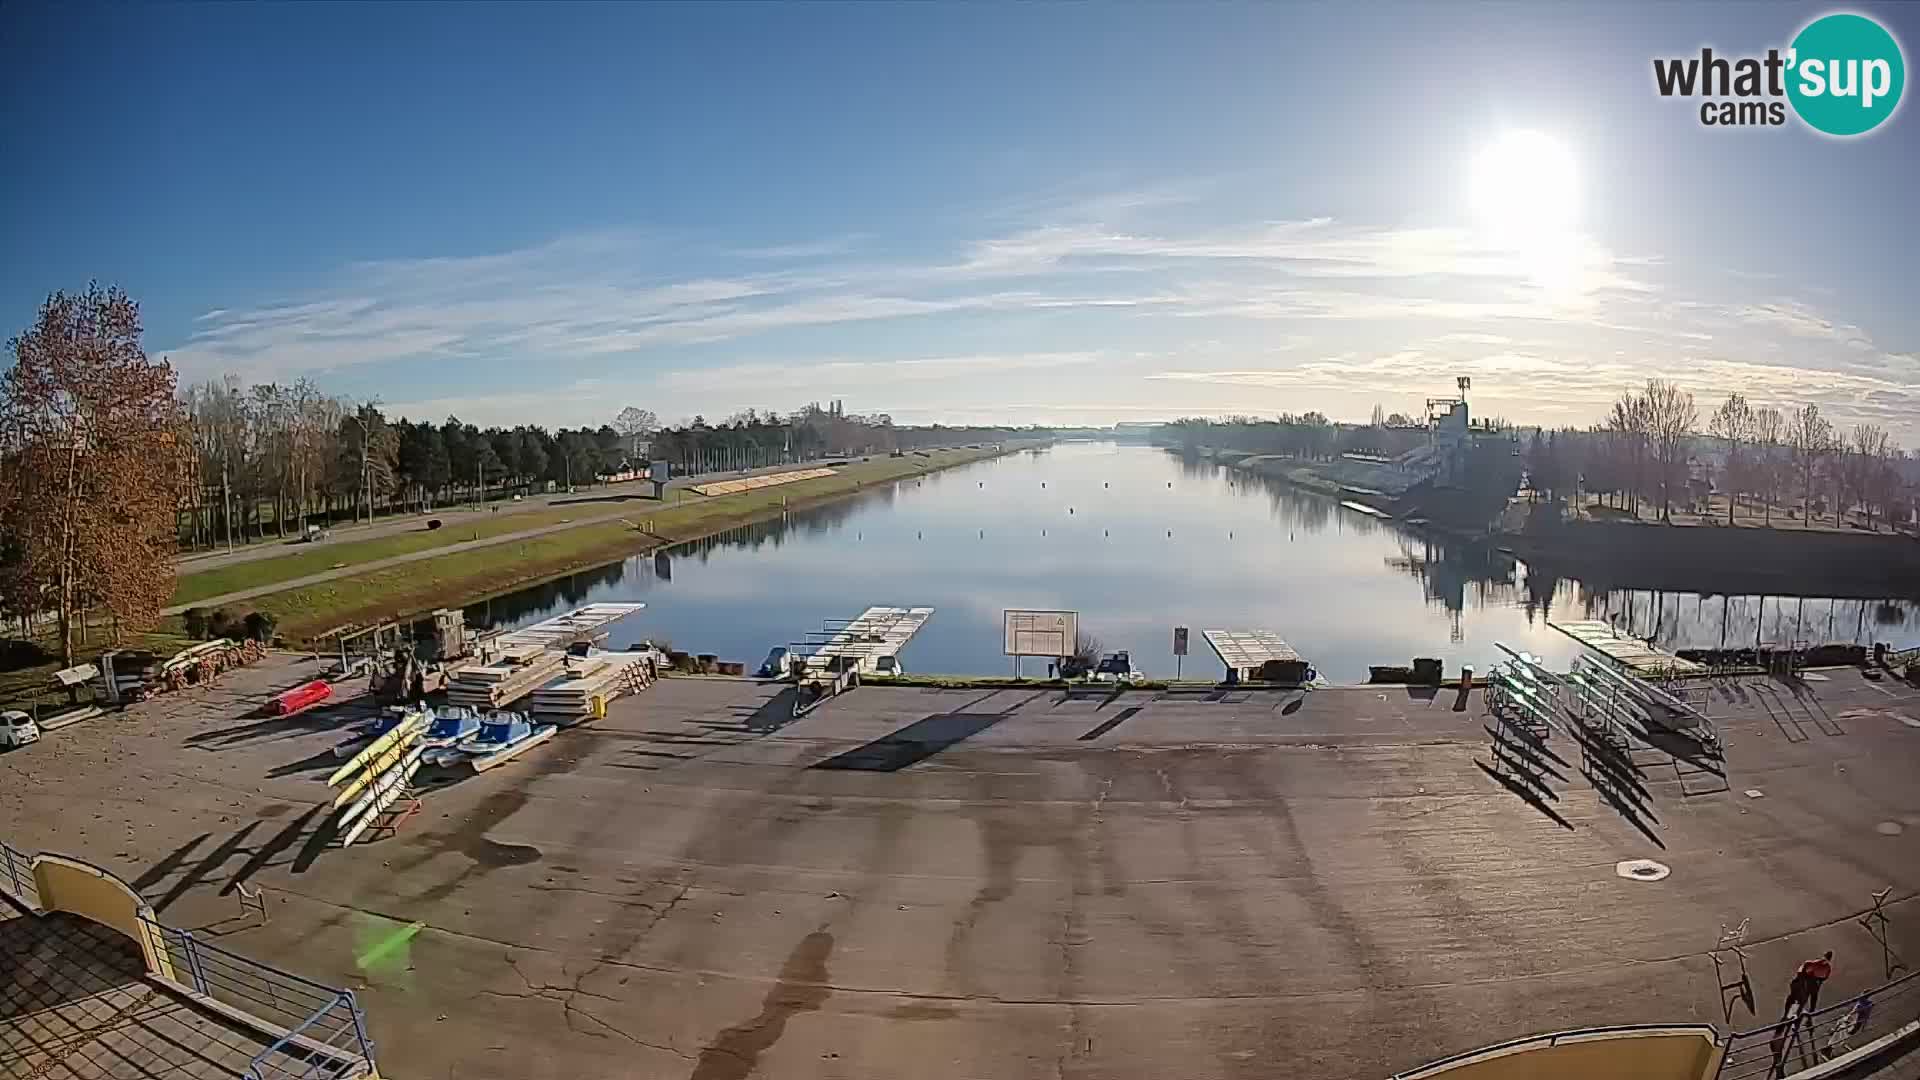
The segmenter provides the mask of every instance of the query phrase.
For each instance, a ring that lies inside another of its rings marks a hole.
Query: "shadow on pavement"
[[[1136,714],[1141,711],[1142,706],[1130,706],[1082,735],[1078,737],[1078,741],[1088,741],[1096,739],[1117,727]]]
[[[1007,718],[1008,713],[966,713],[956,712],[929,716],[864,745],[847,751],[812,766],[817,769],[893,772],[923,761],[953,745],[982,731]]]
[[[150,867],[130,883],[135,892],[139,892],[157,885],[175,871],[195,849],[211,838],[211,833],[204,833],[177,848]]]
[[[241,868],[220,891],[221,896],[231,895],[238,886],[260,870],[268,866],[273,858],[293,846],[295,842],[321,812],[328,808],[323,804],[315,804],[299,817],[291,821],[277,834],[252,852]]]
[[[1474,763],[1480,769],[1542,814],[1569,831],[1575,829],[1572,824],[1542,799],[1535,789],[1510,778],[1476,759]]]
[[[248,823],[197,863],[172,886],[162,899],[152,904],[156,913],[164,912],[166,908],[214,872],[230,858],[241,850],[252,832],[259,826],[260,822],[256,820]]]

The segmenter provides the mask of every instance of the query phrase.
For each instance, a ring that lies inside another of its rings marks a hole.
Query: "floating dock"
[[[641,610],[647,605],[635,602],[591,604],[564,615],[556,616],[517,630],[500,635],[488,642],[488,646],[497,653],[525,646],[560,651],[578,642],[592,642],[602,640],[607,636],[606,627]]]
[[[898,655],[934,614],[933,607],[893,607],[875,606],[867,609],[853,620],[825,622],[821,631],[792,646],[789,654],[830,671],[856,670],[863,674],[893,674],[899,671]]]
[[[1706,666],[1655,647],[1640,639],[1622,635],[1607,623],[1599,621],[1576,621],[1548,624],[1611,661],[1630,674],[1641,677],[1684,676],[1705,674],[1708,670]]]
[[[1207,629],[1202,634],[1230,673],[1230,681],[1256,681],[1303,685],[1309,680],[1307,663],[1279,634],[1262,630],[1239,630]]]

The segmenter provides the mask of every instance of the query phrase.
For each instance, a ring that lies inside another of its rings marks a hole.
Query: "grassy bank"
[[[784,508],[795,509],[841,498],[865,488],[997,456],[990,450],[950,450],[893,458],[876,458],[838,468],[835,476],[710,498],[688,494],[683,502],[633,501],[616,518],[587,522],[557,532],[352,575],[239,603],[234,607],[269,612],[278,618],[281,637],[300,642],[343,625],[368,623],[443,606],[460,606],[480,598],[603,564],[665,544],[700,538],[732,527],[777,517]],[[538,512],[515,515],[510,532],[530,527]]]
[[[340,565],[351,566],[470,541],[576,521],[586,521],[633,513],[632,506],[672,505],[671,498],[666,504],[632,498],[626,509],[612,510],[614,502],[500,514],[459,507],[432,514],[445,522],[441,529],[427,530],[424,517],[418,529],[380,537],[315,544],[287,545],[288,553],[206,570],[186,572],[179,577],[169,606],[192,603],[202,599],[320,573]]]

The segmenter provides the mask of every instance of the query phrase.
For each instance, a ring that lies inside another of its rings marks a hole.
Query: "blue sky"
[[[1820,6],[1454,6],[354,5],[26,7],[0,9],[1,214],[0,317],[22,328],[51,289],[117,281],[144,303],[149,351],[171,357],[186,377],[299,378],[416,415],[499,423],[596,424],[631,403],[673,418],[829,398],[908,421],[1102,422],[1224,412],[1413,410],[1470,373],[1477,407],[1525,422],[1587,423],[1622,389],[1652,375],[1676,376],[1706,402],[1736,388],[1771,404],[1814,401],[1843,421],[1878,421],[1920,446],[1920,316],[1913,299],[1920,122],[1911,103],[1872,136],[1835,142],[1800,127],[1707,129],[1694,104],[1654,94],[1652,57],[1781,47]],[[1512,131],[1538,131],[1571,162],[1568,184],[1519,183],[1490,209],[1478,161]],[[1906,43],[1920,42],[1920,10],[1864,5]],[[1554,215],[1548,241],[1528,214]]]

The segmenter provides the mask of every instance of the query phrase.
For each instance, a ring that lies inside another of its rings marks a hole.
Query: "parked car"
[[[0,749],[10,750],[37,741],[40,736],[38,726],[28,714],[15,710],[0,711]]]
[[[1132,668],[1129,653],[1126,649],[1102,655],[1090,677],[1093,681],[1137,683],[1146,681],[1144,673]]]

